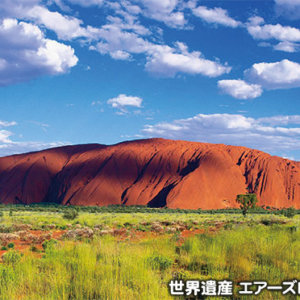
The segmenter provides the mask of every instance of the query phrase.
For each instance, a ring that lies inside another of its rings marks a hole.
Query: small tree
[[[257,204],[257,199],[256,194],[252,194],[248,193],[249,194],[243,194],[237,195],[236,202],[240,204],[240,207],[244,216],[245,217],[246,217],[247,211],[251,208],[255,208],[256,202]]]
[[[283,211],[283,215],[289,218],[293,218],[297,213],[296,209],[294,207],[290,207],[284,210]]]

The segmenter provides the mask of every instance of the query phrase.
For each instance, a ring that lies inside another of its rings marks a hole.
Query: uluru
[[[260,151],[243,147],[193,142],[158,139],[146,139],[120,143],[110,146],[95,144],[66,146],[35,152],[5,157],[0,158],[0,203],[7,204],[55,203],[66,205],[92,205],[103,206],[115,204],[130,205],[146,205],[150,207],[163,207],[189,209],[219,209],[233,207],[237,207],[235,201],[237,194],[256,193],[259,206],[267,206],[279,208],[292,207],[300,209],[300,163],[271,155]]]

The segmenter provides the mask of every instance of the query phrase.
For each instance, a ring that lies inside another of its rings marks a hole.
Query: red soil
[[[199,234],[201,234],[205,233],[205,230],[203,229],[195,229],[191,230],[185,230],[181,232],[181,237],[186,238]]]
[[[294,206],[300,210],[300,163],[278,157],[271,156],[263,152],[243,147],[159,139],[151,139],[123,143],[111,146],[93,145],[86,145],[62,147],[33,153],[0,158],[0,198],[2,203],[24,203],[55,202],[63,204],[82,205],[97,205],[101,206],[113,204],[138,205],[148,205],[154,207],[161,207],[195,209],[217,209],[229,207],[236,207],[235,199],[237,194],[244,194],[249,191],[256,193],[259,200],[259,204],[278,208]]]
[[[38,250],[43,250],[42,243],[33,243],[30,241],[22,241],[19,239],[15,239],[17,240],[12,240],[8,242],[14,244],[14,249],[23,253],[28,250],[29,250],[31,246],[35,246]],[[62,236],[66,231],[66,230],[49,231],[33,230],[28,231],[33,235],[38,236],[44,235],[44,234],[48,233],[52,233],[52,238],[55,239],[60,239]],[[9,250],[0,250],[0,257],[6,252]],[[40,253],[32,252],[34,253],[38,256],[40,256]]]

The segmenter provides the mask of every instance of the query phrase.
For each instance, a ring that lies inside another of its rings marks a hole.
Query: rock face
[[[99,144],[61,147],[38,152],[0,158],[0,202],[5,204],[12,203],[21,203],[26,204],[44,202],[51,202],[76,205],[97,205],[101,206],[113,204],[138,205],[147,205],[153,207],[161,207],[195,209],[216,209],[230,207],[237,207],[235,200],[237,194],[256,193],[260,206],[264,205],[279,208],[292,206],[300,210],[300,163],[277,157],[249,148],[223,145],[159,139],[149,139],[122,143],[111,146],[97,145]]]

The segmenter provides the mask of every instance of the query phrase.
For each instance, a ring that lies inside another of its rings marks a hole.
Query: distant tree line
[[[8,211],[11,216],[14,212],[21,211],[53,212],[57,212],[63,214],[72,210],[72,214],[74,214],[74,209],[78,212],[97,213],[171,213],[169,214],[176,213],[187,214],[191,213],[202,214],[221,214],[225,213],[230,214],[237,214],[241,213],[241,209],[237,208],[213,209],[208,210],[196,209],[173,209],[165,207],[163,208],[151,208],[146,206],[138,205],[130,206],[120,205],[98,206],[82,206],[62,205],[55,203],[41,203],[37,204],[33,204],[27,205],[20,204],[8,205],[0,204],[0,217],[2,211]],[[257,214],[272,214],[283,215],[300,214],[300,210],[297,210],[293,208],[279,209],[271,207],[261,207],[255,206],[253,207],[248,207],[246,213]]]

